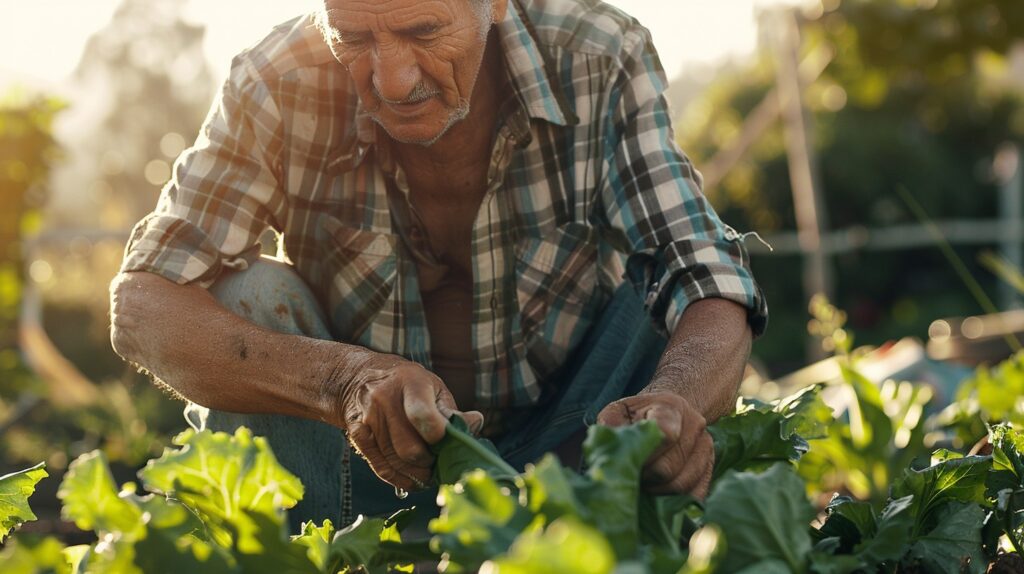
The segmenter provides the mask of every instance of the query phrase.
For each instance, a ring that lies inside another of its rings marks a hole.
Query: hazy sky
[[[13,82],[57,88],[74,68],[87,38],[109,21],[119,0],[0,0],[0,90]],[[755,40],[754,7],[774,3],[779,0],[609,0],[632,15],[651,30],[666,69],[670,78],[691,64],[711,62],[732,55],[743,54],[752,50]],[[270,27],[311,7],[319,0],[190,0],[188,17],[207,26],[206,53],[218,75],[223,74],[233,54],[262,37]]]

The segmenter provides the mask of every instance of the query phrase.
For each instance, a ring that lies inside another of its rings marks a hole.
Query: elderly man
[[[749,271],[741,236],[721,223],[700,192],[699,176],[675,145],[662,93],[665,79],[646,30],[623,13],[596,0],[325,0],[323,11],[285,23],[238,57],[196,144],[179,159],[155,211],[134,228],[121,272],[112,285],[112,342],[118,352],[190,402],[186,414],[194,426],[229,430],[243,424],[268,437],[278,456],[307,486],[306,500],[289,516],[294,526],[304,519],[350,520],[354,512],[377,514],[410,502],[396,500],[392,489],[421,490],[429,484],[433,460],[428,446],[442,439],[448,415],[459,414],[519,466],[551,449],[571,460],[586,424],[621,425],[643,419],[656,420],[666,438],[645,466],[644,480],[651,491],[705,494],[714,458],[706,423],[731,410],[753,333],[763,330],[767,309]],[[259,237],[269,228],[278,234],[278,258],[260,257]]]

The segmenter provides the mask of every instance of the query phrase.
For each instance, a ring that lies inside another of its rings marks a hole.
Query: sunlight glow
[[[12,84],[25,84],[33,87],[59,88],[74,70],[89,36],[109,22],[119,0],[41,0],[37,2],[10,2],[4,9],[4,17],[0,22],[0,90]],[[725,58],[746,54],[753,50],[756,37],[754,9],[779,0],[687,0],[683,2],[657,2],[650,0],[610,0],[611,4],[618,6],[635,17],[650,29],[669,78],[696,65],[718,62]],[[318,0],[275,2],[268,0],[219,0],[215,2],[187,1],[186,14],[187,19],[206,26],[205,51],[216,75],[223,76],[233,54],[260,39],[272,26],[316,5]]]

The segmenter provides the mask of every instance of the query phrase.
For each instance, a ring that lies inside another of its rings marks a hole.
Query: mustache
[[[411,92],[403,100],[390,100],[382,96],[377,89],[376,86],[372,86],[372,91],[376,99],[381,102],[392,105],[401,105],[416,104],[441,95],[440,90],[428,87],[426,84],[421,82],[415,86]]]

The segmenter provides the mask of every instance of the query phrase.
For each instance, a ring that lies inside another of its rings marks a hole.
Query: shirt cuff
[[[658,328],[664,328],[667,335],[672,333],[685,309],[693,302],[710,298],[719,298],[733,301],[747,309],[747,319],[754,337],[761,335],[767,326],[768,312],[764,294],[754,279],[749,266],[749,257],[741,235],[728,229],[725,237],[717,239],[690,239],[669,244],[661,252],[662,261],[654,282],[648,285],[646,296],[653,320]]]
[[[195,284],[207,288],[215,282],[224,269],[245,270],[260,257],[260,247],[258,243],[239,254],[225,254],[216,248],[204,231],[188,221],[171,215],[154,213],[141,220],[133,229],[126,248],[120,272],[144,271],[159,275],[180,285]]]

